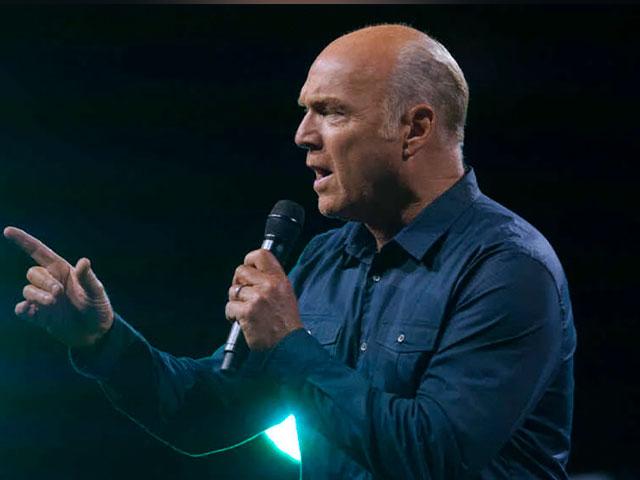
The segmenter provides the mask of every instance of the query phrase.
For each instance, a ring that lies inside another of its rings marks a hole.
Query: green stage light
[[[292,414],[281,423],[266,430],[265,433],[269,439],[273,442],[276,447],[293,459],[298,462],[301,460],[300,452],[296,427],[295,417]]]

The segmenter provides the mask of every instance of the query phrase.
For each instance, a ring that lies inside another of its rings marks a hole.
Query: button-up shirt
[[[73,353],[77,368],[99,379],[113,402],[148,430],[181,449],[202,452],[242,441],[291,413],[296,415],[304,479],[383,478],[413,479],[494,478],[566,478],[565,467],[569,453],[573,390],[572,357],[576,342],[567,283],[560,264],[549,243],[527,222],[480,192],[472,169],[464,177],[427,207],[378,252],[373,236],[363,224],[353,222],[313,238],[290,274],[305,327],[290,334],[268,352],[250,353],[242,368],[233,375],[219,373],[221,350],[205,360],[179,359],[154,349],[120,318],[97,354]]]

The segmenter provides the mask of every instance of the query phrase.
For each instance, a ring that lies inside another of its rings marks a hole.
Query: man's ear
[[[404,123],[409,126],[408,133],[403,146],[403,156],[407,159],[412,156],[425,145],[433,133],[434,127],[435,113],[432,107],[427,104],[423,103],[414,106],[406,113],[403,119]]]

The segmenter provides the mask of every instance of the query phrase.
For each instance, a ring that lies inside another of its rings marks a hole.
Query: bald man
[[[349,221],[343,226],[312,239],[288,277],[269,251],[252,251],[237,269],[230,286],[226,317],[239,322],[251,351],[238,371],[231,374],[220,373],[221,349],[206,359],[176,358],[152,347],[113,311],[103,287],[84,258],[73,266],[40,242],[15,227],[4,232],[40,265],[29,270],[23,301],[16,306],[17,314],[38,323],[69,345],[76,368],[98,380],[116,407],[173,447],[190,454],[212,452],[246,440],[292,413],[296,415],[302,458],[302,479],[347,479],[567,478],[565,471],[569,449],[573,391],[572,360],[575,336],[567,284],[560,264],[550,245],[530,224],[480,193],[473,171],[464,165],[461,154],[469,90],[460,67],[441,44],[419,31],[397,24],[361,29],[335,40],[315,59],[298,100],[305,111],[294,141],[307,152],[306,163],[317,175],[313,185],[321,214]]]

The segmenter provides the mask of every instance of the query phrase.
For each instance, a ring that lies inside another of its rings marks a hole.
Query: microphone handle
[[[234,321],[224,347],[224,354],[222,363],[221,368],[222,371],[230,371],[234,370],[234,362],[236,350],[236,344],[240,336],[242,331],[240,325],[237,321]]]
[[[231,371],[235,369],[234,362],[235,356],[238,349],[238,343],[242,331],[238,322],[234,321],[224,347],[224,354],[221,369],[223,371]],[[286,244],[281,242],[278,242],[276,238],[266,237],[262,243],[261,248],[271,251],[281,264],[285,262],[290,250]]]

